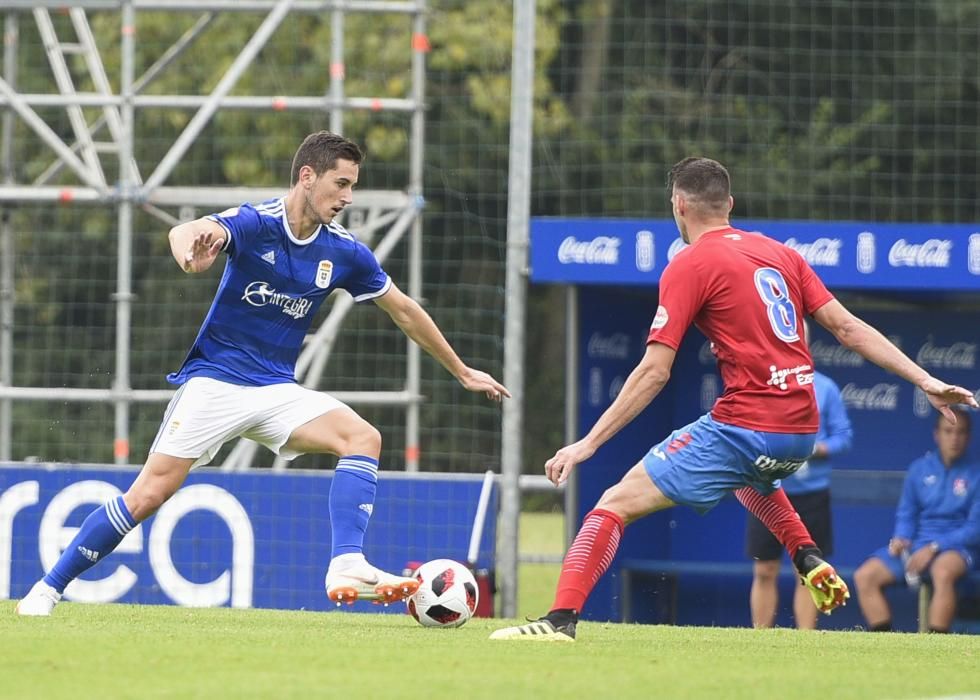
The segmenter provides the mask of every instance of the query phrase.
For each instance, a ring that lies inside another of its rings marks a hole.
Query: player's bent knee
[[[125,503],[135,521],[141,522],[156,512],[174,493],[165,490],[157,489],[138,488],[140,489],[131,489],[124,496]]]
[[[934,565],[930,571],[930,576],[935,586],[945,586],[952,587],[958,580],[962,576],[962,572],[956,569],[950,567],[936,566]]]
[[[612,512],[625,520],[628,514],[623,507],[623,499],[620,493],[620,484],[607,489],[596,503],[595,508]]]
[[[883,577],[875,560],[869,560],[860,566],[854,573],[854,581],[855,585],[859,591],[869,591],[880,588],[884,583]]]
[[[382,437],[379,430],[369,423],[362,419],[351,432],[347,439],[347,446],[345,454],[362,454],[370,456],[380,453],[382,442]]]

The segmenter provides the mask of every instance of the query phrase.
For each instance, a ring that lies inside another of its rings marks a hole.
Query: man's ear
[[[686,203],[685,199],[683,195],[679,193],[675,193],[674,198],[674,207],[679,215],[684,216],[686,209]]]
[[[316,175],[312,167],[308,165],[301,166],[299,173],[299,180],[305,189],[310,189],[316,179]]]

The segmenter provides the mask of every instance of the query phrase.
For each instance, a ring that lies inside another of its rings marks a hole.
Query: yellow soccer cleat
[[[850,596],[848,588],[843,579],[838,576],[834,568],[827,562],[818,559],[819,562],[804,575],[801,574],[801,583],[806,587],[819,611],[825,614],[830,614],[835,609],[844,605]]]

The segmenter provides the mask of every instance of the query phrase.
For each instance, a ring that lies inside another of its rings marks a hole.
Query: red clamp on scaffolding
[[[426,53],[431,52],[431,44],[427,35],[422,33],[414,33],[412,37],[412,49],[417,52]]]

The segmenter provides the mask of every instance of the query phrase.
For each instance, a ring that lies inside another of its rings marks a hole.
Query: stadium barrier
[[[155,515],[133,530],[107,560],[94,567],[66,589],[66,598],[74,601],[324,610],[333,607],[324,592],[323,580],[330,554],[330,530],[327,505],[333,471],[223,472],[206,468],[193,471],[184,486]],[[137,473],[135,468],[44,464],[0,464],[0,599],[21,597],[55,561],[93,507],[125,491]],[[381,472],[372,522],[365,543],[365,553],[376,566],[399,573],[408,562],[446,557],[465,562],[472,550],[474,568],[493,570],[498,489],[492,489],[482,532],[474,545],[470,541],[484,475]],[[354,610],[377,611],[377,606],[358,602]],[[403,612],[405,606],[395,605],[391,611]]]
[[[678,624],[679,589],[680,579],[685,576],[736,577],[751,580],[753,573],[753,563],[627,559],[623,561],[620,575],[623,601],[622,622],[635,622],[631,607],[633,598],[634,578],[638,575],[652,575],[667,584],[666,600],[662,607],[664,623],[674,625]],[[972,611],[980,604],[980,571],[972,571],[958,587],[959,603],[956,630],[980,633],[980,624],[973,620],[973,612],[968,619],[963,613],[965,609]],[[923,582],[916,591],[916,603],[917,631],[928,632],[927,614],[932,592],[929,582]],[[781,567],[780,578],[783,583],[790,580],[796,585],[798,577],[792,567]],[[851,585],[856,567],[842,566],[834,568]],[[908,595],[904,599],[893,594],[893,601],[908,607]],[[856,593],[852,587],[852,604],[856,603]]]
[[[676,558],[625,557],[618,562],[621,621],[673,624],[739,625],[749,618],[749,594],[754,565],[740,552],[744,528],[733,528],[738,550],[728,550],[740,558],[725,560],[687,559],[693,548],[689,544],[702,536],[698,533],[683,534],[685,547],[676,549]],[[862,624],[853,581],[854,572],[866,558],[888,540],[904,476],[900,471],[834,471],[832,485],[835,538],[835,554],[829,558],[851,588],[852,597],[847,607],[820,621],[822,628],[848,629]],[[886,594],[892,606],[895,629],[927,631],[926,617],[931,591],[927,580],[913,593],[895,585]],[[954,631],[980,633],[980,570],[975,569],[958,584],[959,604]],[[792,592],[799,579],[785,557],[780,572],[780,625],[790,623],[787,612],[792,606]],[[718,508],[742,511],[734,499],[727,499]]]

